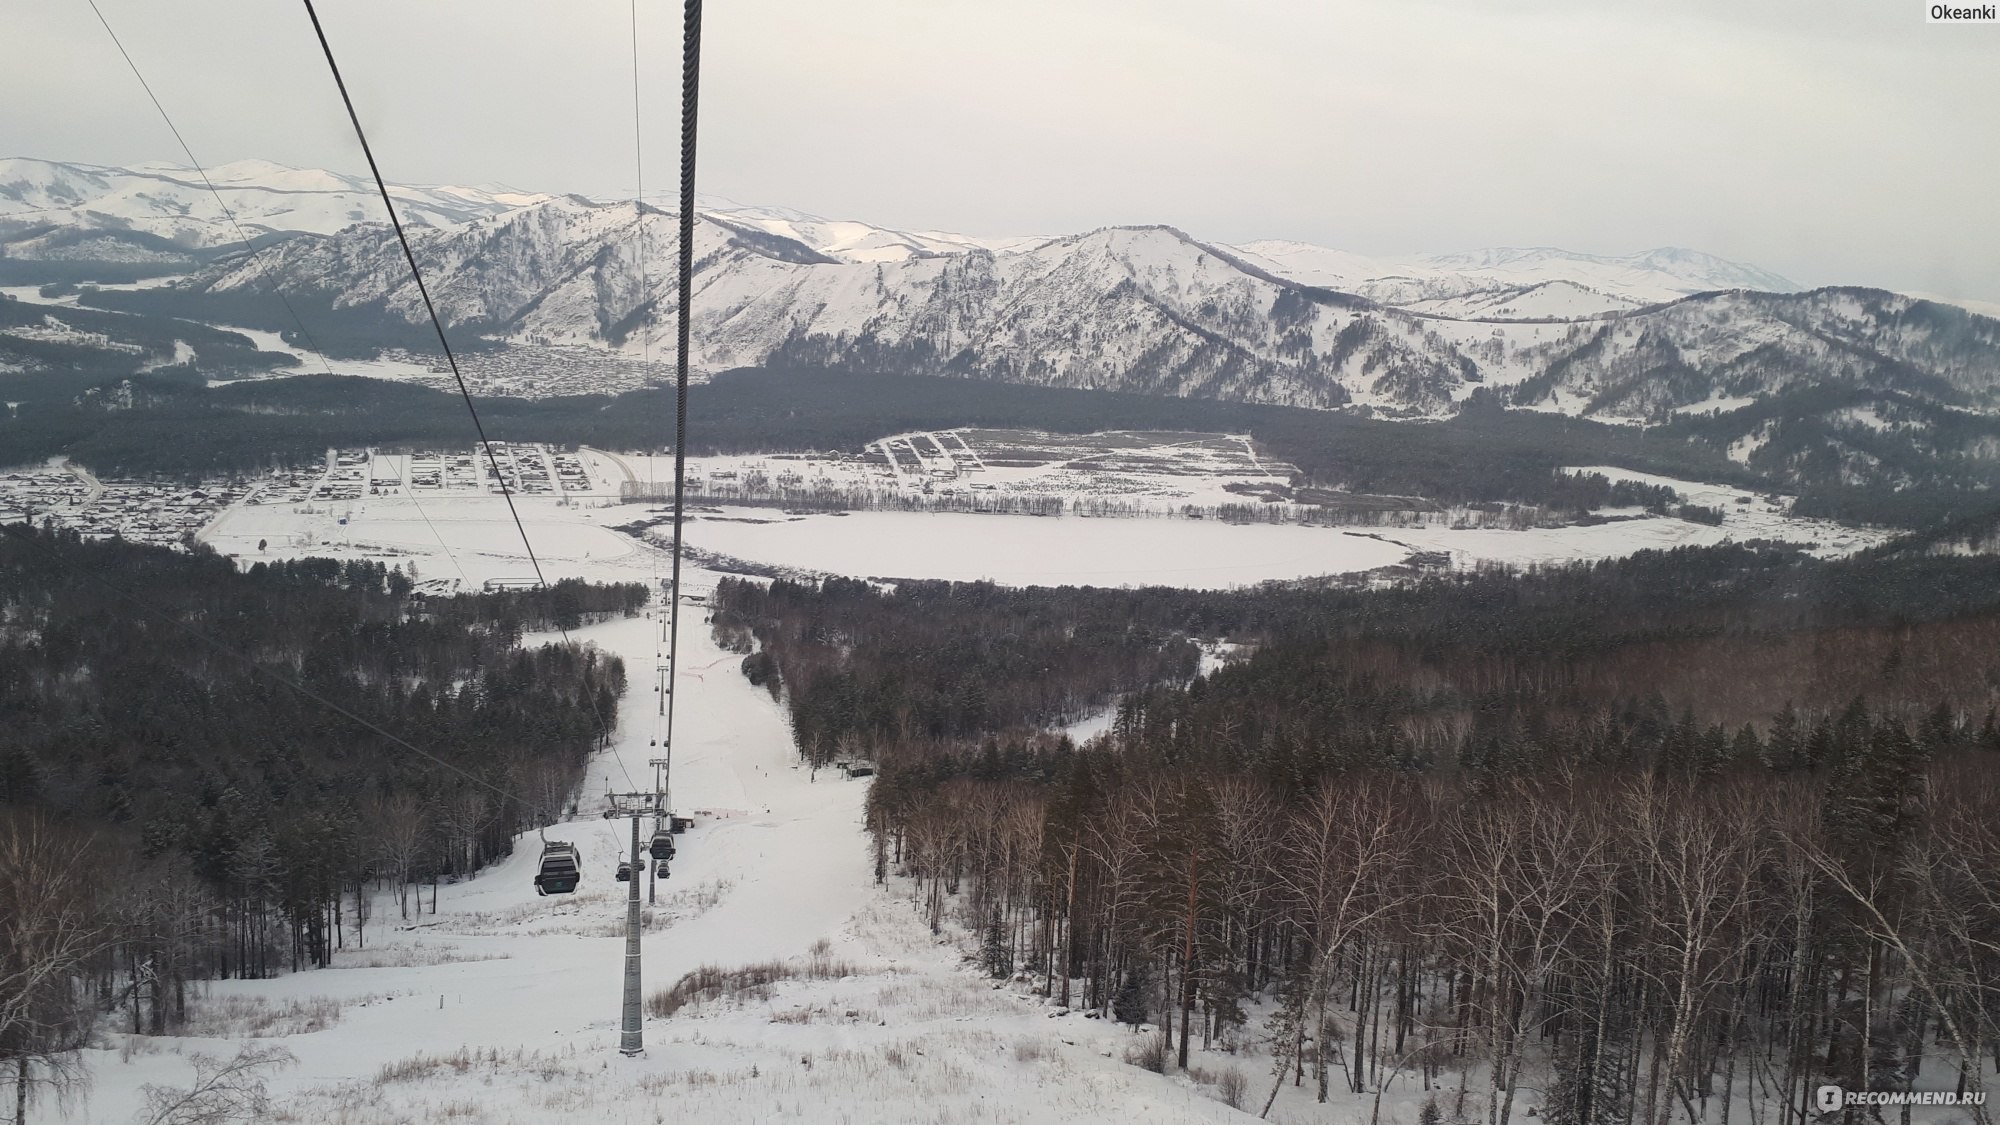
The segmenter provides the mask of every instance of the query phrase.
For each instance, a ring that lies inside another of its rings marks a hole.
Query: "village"
[[[24,522],[49,523],[92,539],[122,538],[126,541],[181,548],[231,505],[332,505],[372,498],[436,494],[497,495],[504,491],[524,495],[572,495],[596,489],[580,456],[540,445],[493,443],[491,460],[478,448],[420,450],[407,454],[380,454],[368,449],[331,449],[322,464],[273,470],[265,476],[218,478],[191,483],[162,480],[99,479],[81,466],[59,459],[46,465],[0,472],[0,525]]]
[[[182,548],[223,509],[249,495],[252,486],[240,481],[215,480],[189,485],[160,481],[117,480],[99,481],[81,468],[65,465],[0,473],[0,525],[23,522],[49,523],[91,539],[119,538],[131,542]]]

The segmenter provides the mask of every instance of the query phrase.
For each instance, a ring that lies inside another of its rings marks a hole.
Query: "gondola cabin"
[[[649,846],[649,854],[656,860],[672,859],[676,850],[671,828],[663,825],[655,830]]]
[[[576,846],[568,841],[544,842],[540,863],[534,884],[539,895],[574,893],[580,879],[580,857]]]

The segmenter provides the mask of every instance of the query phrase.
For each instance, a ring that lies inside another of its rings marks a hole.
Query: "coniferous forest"
[[[1830,563],[1781,549],[1728,546],[1529,571],[1460,574],[1393,589],[1280,587],[1243,591],[1003,589],[981,584],[725,583],[714,628],[791,711],[800,752],[815,763],[870,757],[880,770],[867,805],[878,879],[901,874],[934,929],[953,921],[981,935],[996,975],[1020,966],[1060,1003],[1163,1030],[1164,1059],[1186,1065],[1191,1044],[1266,1041],[1277,1060],[1252,1102],[1265,1107],[1280,1083],[1377,1098],[1400,1082],[1452,1087],[1463,1120],[1467,1078],[1492,1125],[1509,1122],[1526,1088],[1556,1125],[1662,1125],[1671,1118],[1805,1122],[1821,1082],[1857,1089],[1992,1088],[2000,1051],[2000,737],[1991,700],[2000,677],[2000,578],[1984,560],[1880,551]],[[1107,733],[1080,746],[1050,730],[1106,705],[1117,709]],[[1198,645],[1234,657],[1201,670]]]
[[[1565,466],[1612,465],[1673,477],[1800,493],[1799,514],[1903,528],[1928,528],[1953,519],[1993,519],[1997,478],[1989,460],[1972,453],[1941,458],[1885,441],[1869,453],[1895,483],[1855,481],[1806,454],[1830,442],[1822,430],[1797,421],[1775,426],[1764,468],[1733,461],[1718,421],[1693,417],[1651,429],[1498,408],[1489,396],[1476,396],[1447,422],[1413,425],[1317,410],[957,379],[841,371],[741,369],[691,388],[690,411],[703,422],[689,437],[693,454],[859,448],[887,433],[960,426],[1029,427],[1076,434],[1111,429],[1219,431],[1252,434],[1276,456],[1295,464],[1311,487],[1422,498],[1421,504],[1527,504],[1572,518],[1595,507],[1636,502],[1603,481],[1562,471]],[[236,366],[249,355],[242,337],[216,331],[207,343],[208,367],[158,367],[142,372],[89,365],[0,374],[0,396],[16,405],[0,414],[0,465],[64,455],[104,476],[246,476],[322,456],[328,445],[419,448],[463,439],[462,406],[452,395],[408,383],[313,374],[274,380],[242,380]],[[663,436],[657,419],[672,413],[672,393],[652,387],[615,396],[583,395],[532,400],[494,397],[481,408],[494,438],[618,449],[658,448]],[[2000,422],[1948,410],[1936,422],[1943,446],[1976,451],[2000,439]],[[84,392],[101,387],[124,387],[133,408],[110,410]],[[166,330],[141,319],[128,333],[136,345],[155,345]],[[1840,409],[1849,404],[1808,395],[1798,409]]]
[[[89,1027],[88,1010],[124,1005],[135,1030],[158,1034],[187,1018],[191,981],[262,976],[327,963],[338,945],[366,940],[371,891],[389,887],[404,918],[424,908],[424,885],[466,874],[511,848],[515,835],[565,814],[591,753],[608,736],[626,680],[622,662],[591,647],[523,638],[639,611],[646,587],[563,582],[549,588],[437,599],[413,595],[411,578],[378,562],[313,559],[252,565],[247,572],[205,549],[182,553],[14,525],[0,532],[0,871],[0,1055],[57,1062]],[[82,963],[101,983],[82,997],[68,973],[42,974],[35,966]]]

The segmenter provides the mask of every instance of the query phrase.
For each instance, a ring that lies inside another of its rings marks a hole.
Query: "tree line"
[[[1706,775],[1659,764],[1508,774],[1352,768],[1327,772],[1292,794],[1248,772],[1162,762],[1139,743],[1019,751],[1031,773],[991,772],[976,762],[933,784],[879,782],[868,809],[883,872],[900,871],[935,927],[951,915],[987,931],[995,975],[1027,972],[1060,1003],[1159,1028],[1181,1068],[1193,1047],[1263,1042],[1273,1061],[1268,1099],[1284,1084],[1375,1099],[1399,1087],[1435,1090],[1452,1120],[1507,1123],[1530,1087],[1541,1115],[1562,1125],[1701,1120],[1817,1120],[1812,1092],[1827,1081],[1858,1089],[1988,1090],[2000,1045],[2000,853],[1993,824],[1995,750],[1976,748],[1961,722],[1919,735],[1896,720],[1868,715],[1850,752],[1834,763],[1783,770],[1743,761]]]
[[[404,916],[422,907],[422,884],[462,876],[509,850],[518,832],[560,818],[614,718],[626,675],[621,661],[587,645],[521,643],[523,634],[635,613],[648,594],[638,583],[422,598],[401,571],[370,560],[259,562],[244,572],[208,550],[183,553],[17,525],[0,530],[0,778],[0,1055],[20,1087],[63,1078],[62,1061],[102,1012],[121,1011],[135,1032],[161,1033],[187,1018],[190,981],[268,975],[329,962],[336,948],[365,941],[371,885],[391,886]],[[420,747],[428,759],[368,726]]]
[[[1266,1044],[1279,1082],[1373,1100],[1407,1085],[1443,1089],[1438,1113],[1504,1125],[1530,1100],[1559,1125],[1664,1125],[1672,1117],[1805,1122],[1822,1081],[1859,1089],[1986,1089],[2000,1060],[2000,837],[1993,814],[2000,743],[1992,686],[2000,672],[2000,580],[1984,562],[1885,552],[1828,563],[1782,548],[1725,547],[1646,553],[1616,562],[1439,576],[1396,589],[1009,590],[950,583],[722,585],[716,619],[771,684],[784,684],[802,754],[866,754],[879,763],[867,813],[880,879],[899,872],[934,927],[954,918],[981,933],[994,973],[1026,972],[1059,1002],[1163,1029],[1180,1066],[1193,1045]],[[1114,622],[1094,643],[1119,674],[1016,656],[1014,638],[1053,638]],[[1045,729],[1107,693],[1122,699],[1108,735],[1081,748]],[[1197,637],[1228,637],[1255,654],[1201,676],[1167,656]]]
[[[1249,433],[1275,456],[1299,467],[1302,487],[1356,494],[1413,497],[1441,505],[1517,504],[1570,513],[1626,503],[1658,505],[1659,497],[1561,469],[1597,464],[1756,489],[1803,489],[1814,515],[1920,528],[1980,508],[1992,479],[1975,458],[1957,457],[1889,498],[1876,486],[1846,484],[1840,473],[1775,458],[1761,470],[1729,459],[1730,435],[1701,420],[1644,429],[1504,408],[1480,395],[1447,421],[1415,425],[1318,410],[937,378],[832,371],[746,369],[724,373],[690,390],[689,452],[697,454],[861,449],[886,433],[978,426],[1083,433],[1122,429]],[[335,446],[424,447],[463,439],[463,406],[447,394],[412,384],[319,374],[220,385],[150,374],[130,375],[144,409],[97,410],[78,396],[107,375],[32,366],[26,372],[0,375],[0,395],[19,405],[0,417],[0,466],[66,454],[101,475],[166,475],[196,478],[304,463]],[[482,403],[482,417],[495,439],[623,449],[661,449],[658,419],[671,410],[671,391],[653,387],[616,396],[582,395],[531,400],[496,396]]]

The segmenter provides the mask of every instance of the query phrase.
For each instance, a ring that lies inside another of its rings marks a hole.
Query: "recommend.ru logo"
[[[1849,1091],[1838,1085],[1826,1084],[1817,1088],[1815,1102],[1818,1112],[1827,1113],[1854,1106],[1973,1106],[1986,1104],[1986,1095],[1984,1091],[1961,1093],[1938,1091]]]

